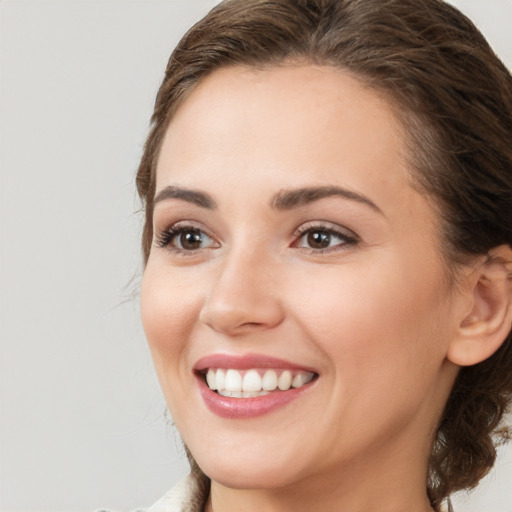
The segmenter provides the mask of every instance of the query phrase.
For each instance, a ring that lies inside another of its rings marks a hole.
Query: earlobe
[[[457,330],[457,334],[451,342],[448,350],[447,357],[451,362],[461,366],[470,366],[481,362],[488,358],[497,351],[511,331],[512,323],[512,250],[509,246],[504,245],[493,249],[486,260],[476,270],[476,274],[472,274],[471,285],[467,292],[472,294],[470,312],[464,315]]]

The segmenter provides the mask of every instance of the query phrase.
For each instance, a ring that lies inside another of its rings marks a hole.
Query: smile
[[[195,364],[194,371],[198,385],[198,389],[205,404],[215,415],[225,418],[234,419],[246,419],[267,414],[283,407],[312,390],[318,380],[319,374],[312,368],[302,367],[296,364],[276,358],[260,354],[231,355],[225,354],[214,354],[203,358]]]
[[[274,392],[286,391],[292,388],[300,388],[312,380],[315,374],[313,372],[272,369],[250,369],[246,370],[228,369],[219,368],[215,369],[209,368],[206,374],[206,382],[210,390],[216,391],[221,396],[237,398],[253,398],[267,395]]]

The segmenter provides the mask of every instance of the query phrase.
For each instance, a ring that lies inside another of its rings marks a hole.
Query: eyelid
[[[321,230],[338,234],[344,237],[359,241],[360,237],[353,231],[347,227],[336,224],[330,221],[324,221],[321,220],[317,221],[309,221],[302,224],[298,227],[296,229],[293,236],[299,236],[309,231],[316,229],[320,231]]]

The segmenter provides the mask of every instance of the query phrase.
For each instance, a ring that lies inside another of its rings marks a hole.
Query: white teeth
[[[270,393],[265,391],[255,392],[249,392],[241,391],[243,392],[221,390],[223,391],[218,392],[219,395],[223,396],[239,398],[251,398],[266,395]]]
[[[242,392],[242,378],[240,374],[237,370],[230,369],[226,371],[225,382],[225,389],[229,391],[236,392]]]
[[[312,380],[314,376],[313,372],[283,370],[279,375],[280,370],[268,369],[261,375],[263,370],[251,369],[241,372],[234,369],[209,369],[206,375],[206,382],[209,388],[217,391],[220,395],[239,398],[244,398],[262,396],[274,391],[288,391],[291,387],[298,388],[306,384]]]
[[[224,370],[220,369],[216,369],[215,382],[215,387],[211,389],[215,389],[220,391],[225,389],[225,374]]]
[[[279,389],[283,391],[287,390],[291,387],[292,379],[292,375],[290,371],[286,370],[279,376],[278,381],[278,385]]]
[[[226,390],[227,394],[228,393],[230,394],[228,396],[237,398],[241,398],[242,396],[242,391],[228,391]]]
[[[261,391],[262,387],[262,379],[256,369],[252,369],[245,374],[243,378],[243,388],[242,388],[244,392],[254,392]]]
[[[295,375],[293,379],[291,384],[293,388],[297,388],[302,386],[311,381],[313,377],[313,374],[308,372],[299,372],[299,373]]]
[[[275,371],[273,370],[267,370],[264,375],[262,381],[262,389],[268,391],[272,391],[276,389],[277,385],[277,375]]]
[[[211,369],[209,369],[206,376],[207,383],[210,389],[216,389],[216,372],[215,372]]]
[[[261,392],[263,391],[254,392],[242,391],[242,397],[249,397],[247,398],[261,396],[268,394],[268,392]]]

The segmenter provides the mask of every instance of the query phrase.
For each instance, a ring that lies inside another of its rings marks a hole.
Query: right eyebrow
[[[354,191],[339,187],[327,185],[329,186],[309,187],[294,189],[284,189],[277,193],[272,199],[271,203],[272,207],[278,210],[286,210],[296,208],[319,200],[328,197],[335,196],[339,196],[365,205],[384,216],[381,209],[372,201],[367,197]]]
[[[216,209],[217,205],[210,195],[201,191],[175,186],[167,186],[157,193],[154,199],[154,205],[168,199],[179,199],[207,209]]]

